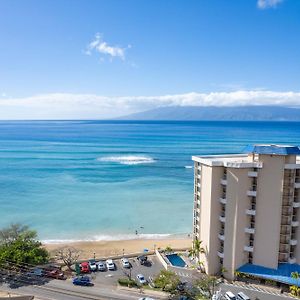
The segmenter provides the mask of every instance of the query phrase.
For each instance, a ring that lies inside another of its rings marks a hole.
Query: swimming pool
[[[167,257],[171,264],[171,265],[179,267],[185,267],[186,265],[186,264],[182,258],[177,254],[169,254],[171,255],[166,255],[166,257]]]

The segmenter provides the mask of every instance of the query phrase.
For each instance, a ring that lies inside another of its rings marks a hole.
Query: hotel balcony
[[[225,205],[227,203],[227,199],[225,198],[219,198],[219,201],[220,203]]]
[[[295,182],[294,184],[294,188],[299,189],[300,187],[300,182]]]
[[[244,251],[249,252],[253,252],[254,249],[253,246],[244,246]]]
[[[297,244],[297,240],[293,239],[292,238],[289,242],[290,245],[292,246],[296,246]]]
[[[256,210],[251,208],[250,209],[246,209],[246,214],[249,215],[255,216],[256,214]]]
[[[227,179],[222,178],[220,181],[221,184],[223,185],[227,185]]]
[[[255,190],[248,190],[247,192],[247,196],[254,197],[256,197],[257,193]]]
[[[217,253],[218,257],[223,259],[224,257],[224,255],[223,250],[219,250]]]
[[[292,227],[298,227],[299,225],[299,221],[292,221],[291,224]]]
[[[249,171],[248,173],[248,177],[255,178],[258,176],[258,172],[253,171]]]
[[[254,234],[255,232],[255,228],[251,227],[247,227],[244,229],[245,233]]]
[[[299,208],[300,206],[300,202],[298,201],[294,201],[293,204],[293,208]]]
[[[225,240],[225,235],[223,234],[218,234],[218,238],[223,241]]]
[[[224,216],[222,215],[220,215],[219,218],[220,221],[224,223],[226,222],[225,214]]]
[[[291,264],[295,264],[296,262],[296,258],[295,257],[291,257],[288,259],[288,263]]]

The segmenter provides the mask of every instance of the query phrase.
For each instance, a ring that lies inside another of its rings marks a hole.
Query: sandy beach
[[[167,239],[135,239],[129,240],[107,241],[90,241],[74,242],[66,244],[65,243],[53,244],[44,244],[45,248],[52,253],[54,253],[56,249],[66,246],[70,246],[75,248],[81,250],[80,259],[84,259],[93,258],[95,253],[96,258],[99,258],[123,254],[123,248],[125,254],[137,253],[145,251],[143,249],[153,250],[154,247],[159,248],[165,248],[169,246],[174,249],[181,248],[191,248],[191,238],[185,237],[187,238]]]

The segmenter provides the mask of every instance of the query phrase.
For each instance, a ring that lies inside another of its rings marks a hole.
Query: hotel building
[[[204,263],[205,271],[210,275],[218,274],[222,269],[227,271],[223,275],[229,279],[234,279],[236,270],[250,270],[250,274],[259,270],[279,270],[282,266],[293,265],[298,271],[300,262],[300,157],[300,148],[292,146],[270,145],[255,145],[246,147],[243,154],[229,155],[193,156],[194,166],[194,193],[193,238],[201,241],[206,253],[200,255],[200,260]]]

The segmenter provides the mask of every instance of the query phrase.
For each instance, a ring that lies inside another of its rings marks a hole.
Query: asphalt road
[[[242,291],[248,296],[252,299],[255,300],[256,298],[260,300],[281,300],[285,299],[286,300],[291,299],[295,299],[295,298],[284,296],[286,295],[280,295],[270,294],[265,292],[253,290],[251,289],[245,288],[238,286],[239,287],[229,284],[223,283],[219,286],[221,289],[222,293],[229,291],[233,292],[236,296],[237,294],[237,293]]]
[[[43,286],[26,286],[20,287],[16,290],[12,290],[7,286],[1,286],[1,290],[5,290],[9,292],[14,292],[22,294],[32,295],[43,300],[77,300],[81,299],[94,300],[119,300],[136,300],[141,297],[152,296],[145,293],[141,294],[138,292],[118,290],[114,287],[99,286],[87,287],[74,286],[70,281],[62,281],[54,280],[49,283]],[[155,297],[155,299],[165,299],[160,297]]]

